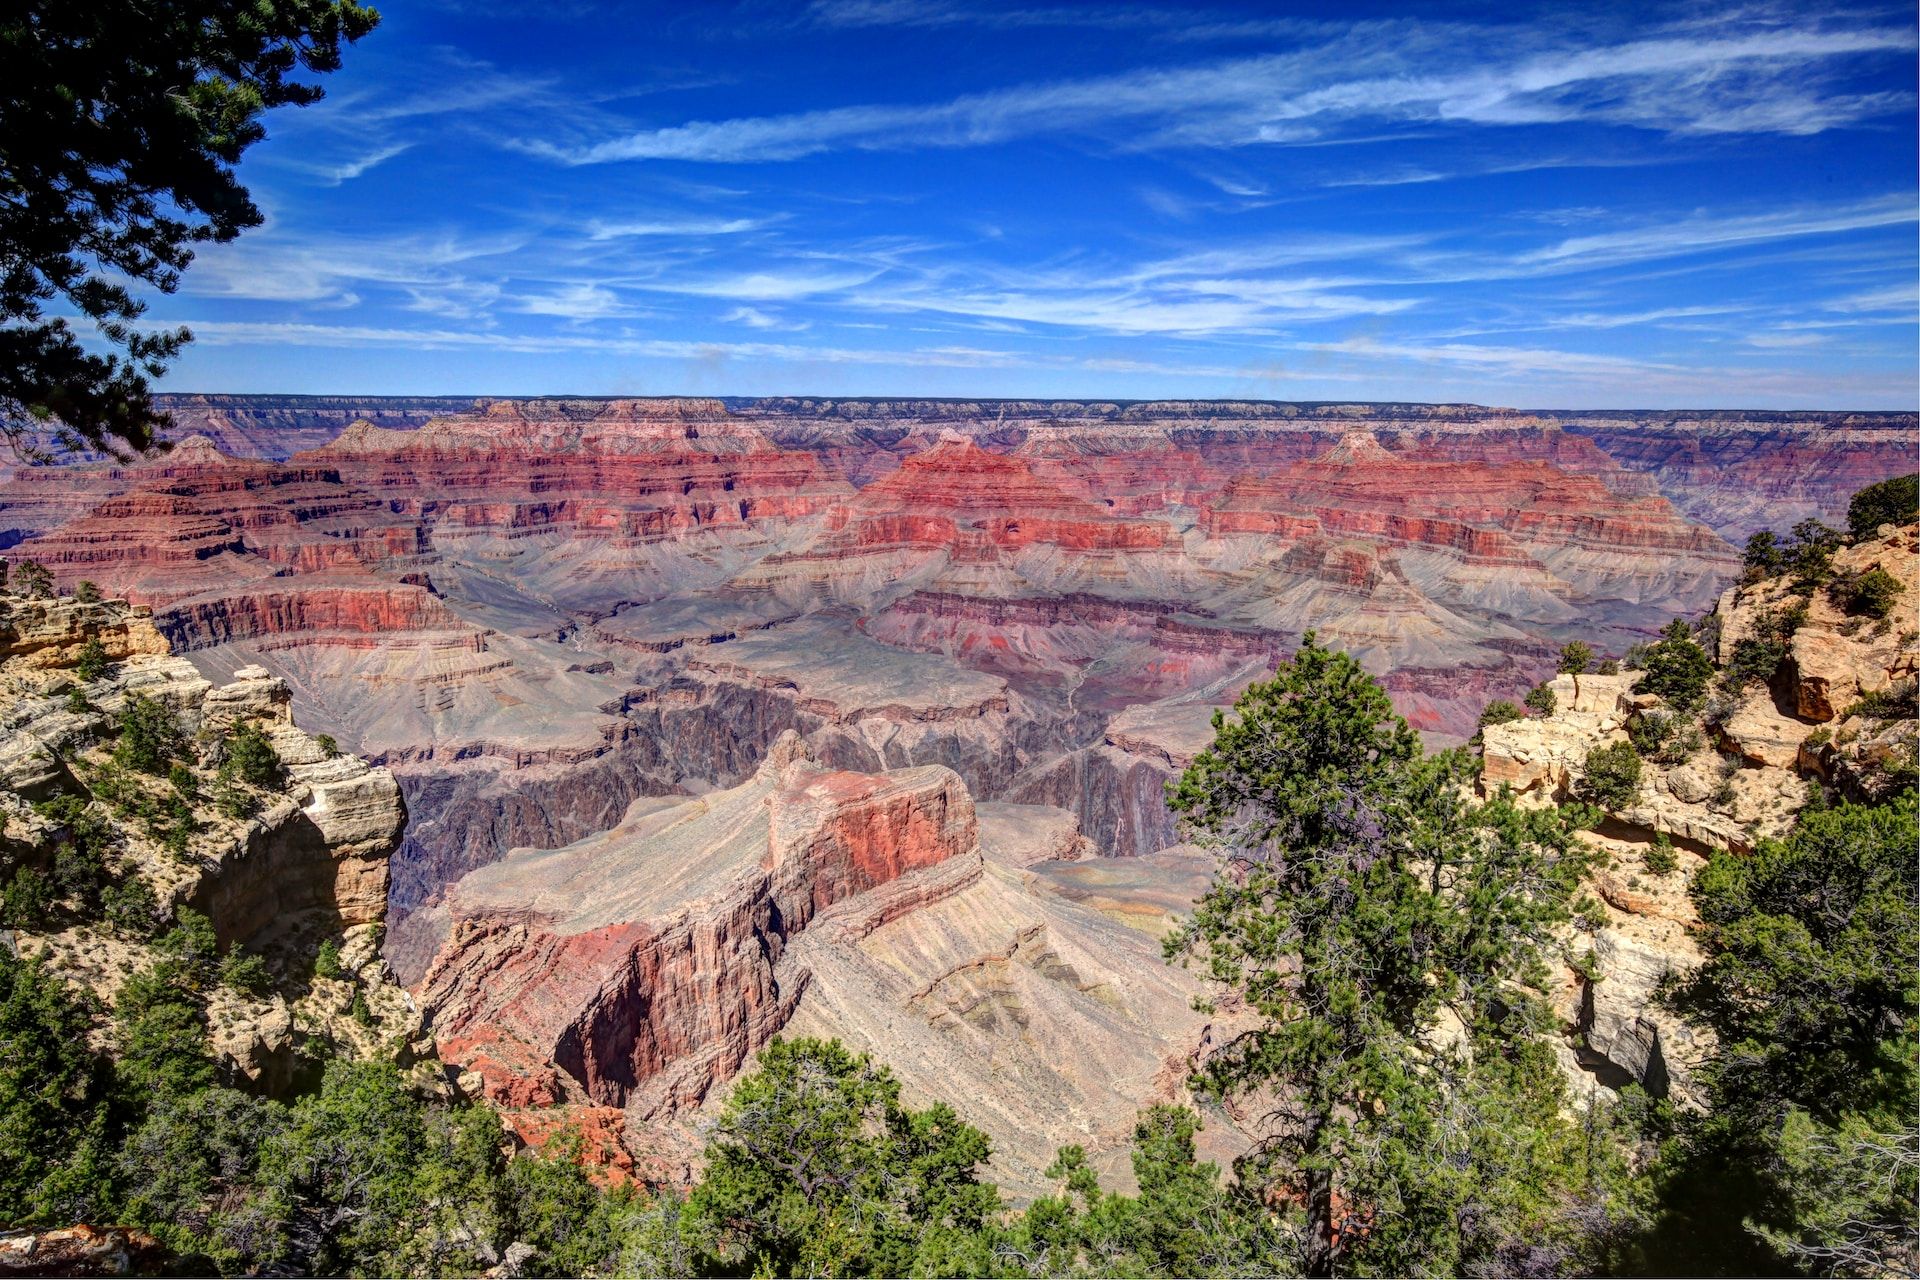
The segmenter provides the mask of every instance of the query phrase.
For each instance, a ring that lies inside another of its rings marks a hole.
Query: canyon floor
[[[686,400],[406,401],[182,396],[174,449],[146,461],[16,469],[0,479],[0,543],[71,588],[83,579],[145,608],[174,651],[210,680],[284,680],[296,721],[397,778],[410,817],[387,899],[386,958],[430,1018],[442,1055],[532,1134],[562,1114],[621,1133],[667,1177],[692,1146],[702,1108],[771,1034],[832,1034],[887,1056],[912,1092],[951,1100],[994,1137],[1002,1182],[1030,1190],[1060,1143],[1079,1142],[1116,1173],[1136,1107],[1183,1095],[1188,1063],[1233,1017],[1193,1012],[1198,982],[1160,962],[1157,936],[1206,884],[1210,862],[1181,842],[1162,788],[1211,737],[1210,717],[1310,631],[1359,657],[1431,742],[1463,741],[1487,701],[1521,696],[1574,638],[1612,655],[1714,605],[1739,571],[1737,544],[1755,529],[1839,516],[1856,488],[1912,468],[1913,414],[1544,414],[1470,406]],[[1233,1149],[1233,1118],[1217,1115],[1209,1141]]]

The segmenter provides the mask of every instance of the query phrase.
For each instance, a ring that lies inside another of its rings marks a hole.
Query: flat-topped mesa
[[[1463,598],[1488,586],[1512,596],[1516,581],[1485,581],[1489,572],[1524,575],[1532,605],[1516,599],[1494,606],[1521,616],[1552,617],[1564,607],[1554,597],[1639,601],[1668,596],[1684,606],[1703,606],[1736,566],[1735,551],[1711,531],[1682,519],[1665,498],[1623,495],[1604,474],[1567,472],[1539,457],[1449,461],[1426,443],[1411,454],[1394,454],[1368,433],[1355,433],[1321,455],[1278,471],[1234,480],[1202,515],[1201,527],[1210,539],[1254,535],[1304,538],[1318,531],[1441,554],[1472,572],[1465,579],[1434,562],[1421,575],[1453,578],[1440,595]]]
[[[242,591],[202,594],[173,602],[160,621],[163,629],[180,648],[200,649],[238,641],[276,640],[315,644],[339,637],[383,637],[391,641],[405,634],[439,633],[440,640],[477,651],[483,644],[483,633],[466,625],[428,589],[413,584],[388,582],[355,575],[308,574],[295,578],[273,578]]]
[[[127,468],[68,468],[79,487],[98,486],[105,491],[85,514],[33,540],[29,554],[47,566],[63,586],[85,579],[139,603],[163,606],[207,592],[226,592],[284,574],[357,570],[422,553],[427,547],[419,521],[393,515],[381,501],[342,482],[336,469],[230,458],[203,437],[192,437],[174,449]]]
[[[33,542],[30,555],[48,568],[62,584],[85,579],[144,604],[163,603],[173,596],[191,593],[214,573],[228,578],[272,576],[273,568],[250,560],[242,533],[219,515],[209,514],[194,498],[179,494],[138,491],[102,501],[84,516]]]
[[[445,1057],[479,1072],[487,1096],[507,1106],[550,1105],[577,1091],[597,1103],[658,1113],[697,1104],[785,1024],[808,981],[808,972],[779,966],[790,940],[833,905],[890,885],[884,919],[977,879],[980,863],[973,801],[956,774],[938,765],[870,775],[824,769],[813,762],[796,733],[777,740],[756,775],[743,785],[692,800],[640,802],[614,829],[553,851],[520,850],[459,880],[447,894],[447,936],[420,988]]]
[[[732,419],[716,401],[494,401],[473,413],[438,417],[411,431],[381,429],[357,421],[332,442],[303,456],[339,459],[404,451],[419,456],[501,451],[528,455],[543,454],[617,455],[679,451],[698,441],[699,451],[708,455],[779,452],[755,426]]]

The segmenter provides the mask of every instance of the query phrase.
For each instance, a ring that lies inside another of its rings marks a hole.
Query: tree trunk
[[[1305,1260],[1305,1276],[1317,1279],[1333,1276],[1333,1177],[1331,1168],[1324,1163],[1323,1136],[1326,1122],[1315,1122],[1307,1147],[1317,1166],[1308,1171],[1306,1181],[1306,1205],[1307,1227]]]

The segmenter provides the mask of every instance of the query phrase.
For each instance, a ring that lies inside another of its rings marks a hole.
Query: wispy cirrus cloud
[[[1904,54],[1915,46],[1908,29],[1730,23],[1719,37],[1691,35],[1594,45],[1567,39],[1546,52],[1516,47],[1501,30],[1375,23],[1316,47],[1199,65],[1017,86],[926,104],[869,104],[653,127],[578,147],[522,138],[521,148],[570,165],[671,159],[731,163],[791,160],[829,150],[981,146],[1036,134],[1128,128],[1127,145],[1228,147],[1317,141],[1362,123],[1393,121],[1496,127],[1586,121],[1674,133],[1813,133],[1906,108],[1912,96],[1899,91],[1845,92],[1824,83],[1826,69],[1851,56]],[[1472,69],[1436,75],[1429,68],[1451,62]]]
[[[1692,216],[1661,224],[1573,237],[1518,255],[1517,265],[1554,266],[1574,263],[1586,268],[1718,250],[1799,237],[1824,235],[1913,223],[1920,214],[1911,195],[1891,194],[1875,199],[1829,206],[1802,206],[1738,216]]]
[[[274,114],[271,137],[247,163],[270,225],[202,251],[179,296],[153,298],[155,321],[299,326],[205,329],[174,385],[214,386],[201,370],[299,388],[384,389],[663,387],[682,375],[713,391],[822,386],[858,393],[1248,394],[1591,404],[1911,401],[1916,378],[1911,14],[1777,4],[1539,11],[1484,20],[1299,20],[1241,0],[837,0],[769,7],[755,0],[724,25],[694,13],[624,29],[620,14],[534,6],[510,34],[483,14],[432,6],[358,47],[320,107]],[[415,362],[353,355],[412,345],[431,355]]]
[[[646,237],[695,237],[735,235],[755,230],[768,225],[769,219],[737,217],[733,218],[664,217],[629,221],[590,220],[586,228],[587,239],[595,242]]]

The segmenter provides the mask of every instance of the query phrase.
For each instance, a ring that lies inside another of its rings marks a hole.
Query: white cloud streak
[[[1847,58],[1910,52],[1915,37],[1904,29],[1735,26],[1724,35],[1646,39],[1593,48],[1571,44],[1542,53],[1506,48],[1496,32],[1483,32],[1470,60],[1473,33],[1454,28],[1372,24],[1320,47],[1181,68],[1143,71],[974,93],[931,105],[866,104],[786,114],[699,121],[641,130],[580,147],[535,138],[518,143],[526,151],[572,165],[652,160],[734,163],[790,160],[831,150],[982,146],[1028,135],[1127,128],[1131,145],[1224,147],[1319,141],[1361,123],[1402,122],[1503,126],[1589,121],[1674,133],[1815,133],[1909,107],[1911,94],[1825,92],[1826,71]],[[1473,68],[1436,76],[1420,68],[1464,60]]]

